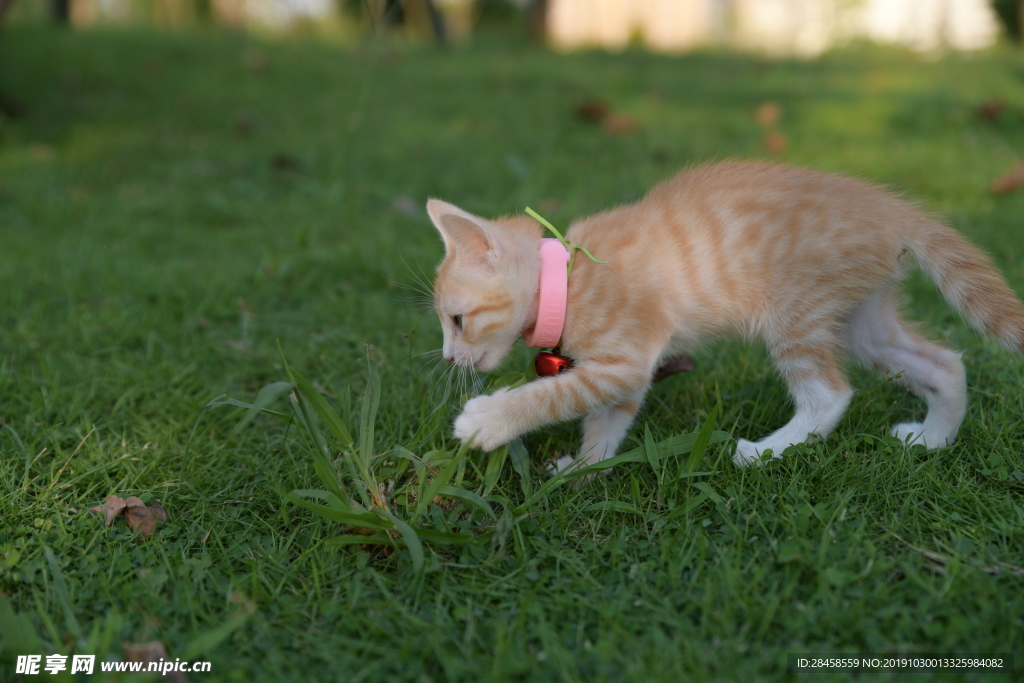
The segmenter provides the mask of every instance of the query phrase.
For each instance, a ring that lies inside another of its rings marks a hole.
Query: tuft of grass
[[[713,473],[695,471],[710,444],[729,438],[726,433],[714,431],[714,422],[722,407],[717,405],[698,433],[675,436],[655,444],[647,428],[644,446],[588,466],[578,465],[555,474],[533,494],[529,468],[529,457],[520,438],[489,453],[476,491],[463,487],[470,449],[463,444],[456,452],[433,450],[419,456],[404,446],[393,446],[379,452],[374,443],[374,425],[382,388],[371,348],[367,347],[367,385],[361,404],[359,444],[355,442],[346,423],[317,390],[282,358],[290,382],[276,382],[263,387],[252,404],[220,397],[207,404],[201,412],[227,405],[248,409],[232,431],[236,433],[261,412],[299,426],[307,442],[307,450],[323,490],[297,489],[283,494],[283,499],[341,526],[345,531],[324,541],[324,546],[335,549],[357,544],[365,548],[406,548],[416,576],[425,568],[425,545],[485,544],[490,548],[488,563],[493,563],[511,531],[560,485],[604,473],[623,463],[647,460],[658,474],[660,498],[666,487],[691,477],[708,476]],[[492,494],[510,454],[526,500],[517,507],[505,496]],[[693,484],[704,492],[676,508],[670,504],[667,520],[689,513],[709,499],[722,499],[706,482]],[[515,388],[527,381],[524,373],[510,373],[492,382],[488,389]],[[610,509],[644,514],[633,505],[607,501],[589,506],[587,510]],[[293,410],[291,416],[268,408],[274,399],[288,392]],[[689,457],[680,463],[674,475],[663,476],[665,459],[689,453]],[[500,504],[500,517],[490,503]]]

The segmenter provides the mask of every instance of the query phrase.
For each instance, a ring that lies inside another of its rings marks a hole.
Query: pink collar
[[[557,238],[541,238],[540,243],[540,256],[541,260],[538,313],[535,325],[522,334],[526,346],[538,348],[552,348],[558,345],[563,330],[566,312],[568,275],[566,267],[570,259],[570,254]]]

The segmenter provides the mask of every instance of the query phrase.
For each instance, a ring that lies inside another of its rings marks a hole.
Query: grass
[[[555,224],[634,198],[681,166],[715,157],[765,158],[753,110],[766,99],[780,102],[787,161],[894,183],[936,210],[991,253],[1018,293],[1024,291],[1024,195],[991,196],[987,185],[1017,162],[1024,142],[1024,60],[1018,53],[924,60],[899,52],[853,50],[802,63],[706,53],[671,59],[637,52],[560,57],[497,34],[461,50],[258,41],[239,35],[56,31],[10,25],[0,39],[0,90],[22,100],[24,115],[0,119],[0,587],[0,680],[12,678],[14,653],[121,655],[120,644],[162,640],[171,656],[213,661],[202,681],[465,680],[789,680],[787,652],[1014,653],[1017,678],[1024,672],[1024,578],[1010,568],[1024,566],[1024,362],[967,331],[920,276],[910,279],[908,309],[934,335],[965,351],[971,403],[957,446],[938,452],[906,451],[884,435],[891,424],[921,415],[923,405],[883,377],[856,372],[854,406],[831,438],[761,470],[733,470],[725,443],[711,444],[700,463],[705,489],[681,481],[662,488],[650,462],[626,464],[587,487],[551,489],[503,533],[501,544],[425,545],[421,572],[409,550],[330,546],[340,526],[288,501],[287,492],[322,486],[300,431],[266,415],[235,431],[242,411],[201,408],[224,393],[250,403],[264,385],[289,379],[280,357],[309,380],[356,436],[368,374],[363,344],[371,344],[381,387],[372,454],[455,452],[443,380],[417,355],[441,345],[434,314],[411,306],[403,286],[430,272],[443,250],[423,211],[406,211],[435,195],[487,216],[535,207]],[[717,425],[735,436],[758,437],[789,419],[787,396],[759,347],[725,341],[698,354],[696,371],[664,381],[653,390],[624,449],[695,431],[721,401]],[[171,518],[147,541],[86,511],[112,493],[160,500]],[[533,484],[544,481],[544,465],[577,444],[577,425],[559,425],[525,437]],[[599,96],[641,124],[632,134],[611,135],[572,116],[575,104]],[[523,478],[509,463],[494,476],[492,494],[520,506]],[[486,456],[468,454],[461,486],[474,492],[488,479]],[[974,106],[996,96],[1010,105],[999,121],[980,120]],[[994,680],[989,674],[962,672],[938,680]],[[506,369],[523,369],[531,355],[519,348]],[[672,516],[699,489],[705,502]],[[812,680],[853,680],[833,671]],[[903,680],[892,672],[863,680]]]

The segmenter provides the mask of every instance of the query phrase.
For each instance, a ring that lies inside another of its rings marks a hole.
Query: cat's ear
[[[454,254],[460,259],[469,263],[490,264],[495,256],[497,249],[497,236],[494,226],[484,219],[473,215],[453,205],[437,199],[429,199],[426,206],[428,214],[444,240],[447,255]]]

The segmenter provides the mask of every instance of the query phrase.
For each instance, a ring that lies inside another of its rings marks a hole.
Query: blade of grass
[[[346,502],[351,502],[351,497],[342,486],[340,478],[330,459],[330,452],[306,405],[306,401],[294,392],[289,395],[299,421],[312,445],[312,453],[314,468],[322,484],[327,490]],[[370,502],[364,490],[359,487],[358,492],[364,507],[370,507]]]
[[[415,528],[415,533],[420,539],[431,543],[444,544],[464,544],[473,542],[475,538],[471,533],[441,532],[419,528]]]
[[[299,391],[341,445],[346,448],[352,446],[354,442],[347,428],[341,419],[317,390],[295,370],[289,369],[289,373],[296,385]]]
[[[712,486],[705,482],[694,482],[692,486],[704,492],[709,499],[716,503],[723,503],[724,501],[722,497],[716,492]]]
[[[488,453],[488,459],[485,471],[483,488],[481,495],[486,496],[490,493],[496,484],[509,452],[509,445],[506,444]]]
[[[476,493],[468,490],[451,486],[442,486],[437,490],[437,495],[451,497],[468,503],[475,506],[486,514],[491,517],[495,517],[494,511],[486,501]]]
[[[182,659],[192,660],[212,650],[247,622],[253,611],[252,607],[242,611],[230,618],[222,624],[190,641],[185,647],[181,654]]]
[[[583,511],[609,511],[636,514],[642,515],[643,513],[639,508],[631,504],[621,501],[601,501],[584,507]]]
[[[383,509],[376,512],[390,521],[399,532],[410,554],[414,567],[414,571],[418,574],[423,570],[424,564],[424,551],[420,538],[417,533],[410,525],[398,518],[388,510]]]
[[[692,472],[696,470],[708,446],[711,442],[712,436],[714,432],[714,424],[722,409],[722,405],[720,401],[711,412],[704,424],[699,431],[697,435],[691,450],[690,455],[686,462],[686,472]]]
[[[431,503],[442,487],[446,486],[455,472],[459,463],[457,459],[452,459],[449,463],[439,470],[438,474],[430,481],[417,501],[417,507],[416,512],[412,519],[413,524],[418,519],[423,512]]]
[[[384,535],[369,535],[353,534],[351,535],[342,535],[328,539],[323,543],[324,547],[332,548],[337,547],[344,547],[357,544],[386,545],[395,546],[395,541],[391,537]]]
[[[349,512],[311,502],[301,497],[297,492],[285,493],[282,497],[298,506],[311,511],[325,518],[339,523],[357,527],[364,527],[374,529],[389,529],[393,528],[374,514],[366,512]]]
[[[237,434],[271,403],[291,391],[295,385],[291,382],[274,382],[262,388],[253,402],[249,407],[242,419],[238,422],[232,430],[232,434]]]
[[[529,455],[521,438],[515,438],[509,445],[509,455],[513,468],[520,477],[521,487],[525,497],[530,497],[532,490],[532,482],[529,471],[530,466]]]
[[[705,492],[700,495],[689,499],[683,504],[670,511],[663,519],[669,520],[677,518],[690,512],[706,501],[709,497]]]
[[[649,426],[645,424],[644,446],[647,458],[656,477],[660,482],[661,476],[661,471],[659,453],[650,431]]]
[[[0,594],[0,631],[3,635],[6,650],[9,655],[28,654],[38,654],[43,652],[43,643],[27,615],[20,615],[15,613],[9,598],[5,595]]]
[[[56,595],[64,613],[66,625],[69,631],[79,640],[83,639],[83,634],[74,613],[64,577],[59,564],[53,552],[48,545],[43,547],[44,553],[51,575]]]
[[[368,378],[366,390],[363,400],[360,423],[360,447],[359,452],[361,469],[365,471],[368,467],[373,454],[374,444],[374,430],[376,414],[379,406],[380,396],[380,382],[377,367],[373,361],[372,354],[369,347],[367,347],[367,360]]]

